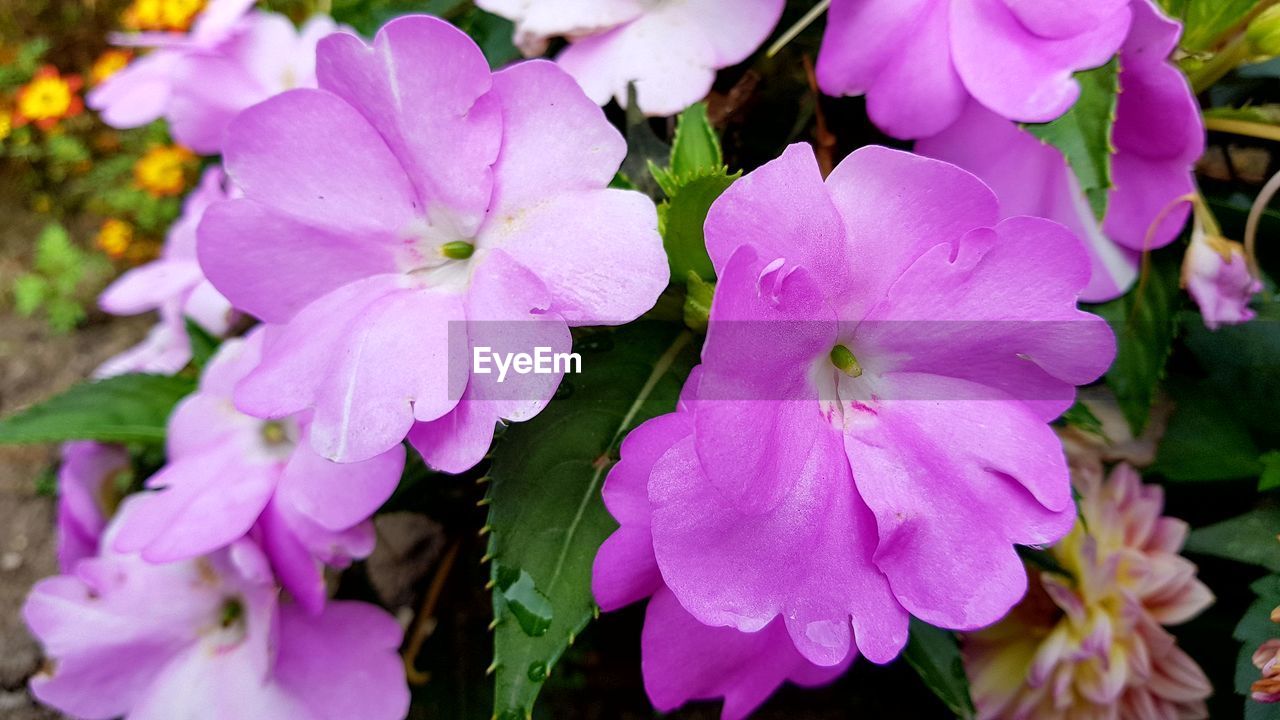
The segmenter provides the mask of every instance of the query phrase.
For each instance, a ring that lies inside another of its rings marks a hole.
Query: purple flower
[[[553,63],[532,60],[492,74],[480,50],[463,33],[434,17],[400,17],[382,29],[371,47],[350,34],[334,34],[319,43],[317,63],[320,89],[287,92],[242,113],[227,131],[226,168],[247,197],[212,206],[200,228],[200,261],[210,280],[238,306],[281,328],[264,350],[263,363],[236,388],[236,405],[253,416],[276,418],[311,412],[310,441],[319,454],[342,463],[369,459],[408,437],[429,464],[450,473],[465,470],[483,458],[498,420],[526,420],[546,406],[559,382],[560,374],[529,374],[506,378],[470,373],[471,348],[488,347],[495,353],[569,350],[569,326],[627,323],[651,307],[669,279],[653,203],[638,192],[606,189],[626,152],[623,139],[569,77]]]
[[[158,565],[111,551],[111,541],[122,524],[128,522],[135,501],[129,500],[108,529],[101,556],[80,561],[73,572],[43,580],[34,587],[23,609],[23,617],[51,660],[48,669],[30,680],[36,698],[72,716],[95,720],[123,717],[129,720],[252,718],[289,718],[293,720],[398,720],[406,715],[410,700],[397,650],[401,637],[399,625],[381,609],[358,602],[333,602],[316,616],[280,599],[265,558],[253,543],[243,539],[226,549],[198,559]]]
[[[1063,451],[1048,423],[1072,404],[1075,386],[1095,380],[1112,360],[1115,342],[1105,321],[1076,309],[1077,295],[1088,279],[1087,257],[1062,226],[1035,217],[1000,220],[996,198],[978,179],[951,165],[879,147],[861,148],[839,165],[824,183],[811,148],[799,144],[732,186],[713,206],[706,223],[707,246],[719,277],[701,364],[677,413],[652,420],[632,433],[609,483],[635,489],[608,504],[623,527],[605,546],[595,568],[595,589],[602,606],[619,605],[666,587],[689,615],[704,625],[752,633],[779,626],[806,662],[835,667],[858,651],[876,663],[893,659],[906,641],[908,614],[946,628],[973,629],[996,621],[1023,595],[1028,580],[1013,545],[1051,543],[1069,531],[1076,516]],[[623,477],[629,471],[647,475],[647,493]]]
[[[132,470],[128,453],[122,447],[87,441],[65,443],[61,449],[62,461],[58,474],[57,547],[59,566],[63,572],[70,572],[78,561],[97,554],[100,537],[119,500],[121,491],[116,485],[117,480]]]
[[[196,257],[196,229],[207,208],[214,202],[238,196],[238,191],[230,185],[220,167],[215,166],[206,170],[197,188],[185,201],[181,218],[169,229],[161,258],[127,271],[103,292],[98,303],[104,311],[116,315],[132,315],[158,310],[161,321],[142,344],[107,361],[96,373],[99,377],[131,372],[148,372],[171,374],[181,370],[191,360],[191,350],[184,319],[189,318],[215,336],[225,335],[236,321],[236,314],[227,300],[206,280]]]
[[[315,612],[324,605],[325,593],[321,564],[344,565],[350,558],[367,556],[373,549],[372,529],[367,520],[394,492],[404,465],[404,450],[399,445],[364,462],[340,465],[317,456],[305,440],[310,428],[305,416],[266,422],[237,412],[231,402],[232,387],[259,363],[265,332],[259,328],[242,340],[227,340],[204,372],[198,392],[181,402],[169,421],[168,464],[146,481],[150,492],[137,499],[133,514],[118,528],[117,551],[140,552],[144,561],[162,563],[190,559],[227,546],[251,533],[265,551],[282,585],[306,608]]]
[[[659,3],[642,0],[599,0],[587,3],[561,0],[477,0],[477,6],[516,21],[516,42],[529,55],[543,53],[551,37],[568,37],[569,45],[557,57],[557,62],[578,81],[591,99],[604,106],[612,97],[625,107],[630,83],[635,82],[638,105],[646,115],[674,115],[708,95],[717,70],[743,62],[765,41],[780,19],[786,0],[665,0]]]
[[[1213,331],[1223,325],[1240,324],[1253,319],[1257,314],[1248,306],[1254,296],[1263,289],[1263,285],[1253,274],[1245,257],[1244,248],[1239,244],[1208,233],[1197,225],[1184,260],[1182,271],[1183,285],[1199,306],[1206,326]]]
[[[265,12],[246,12],[253,3],[242,0],[214,1],[199,19],[189,35],[174,37],[169,34],[146,33],[122,38],[121,43],[156,47],[152,52],[117,74],[88,96],[90,106],[100,111],[106,124],[123,128],[136,127],[167,117],[174,139],[202,154],[219,154],[226,125],[242,110],[287,89],[315,86],[314,50],[319,39],[339,29],[329,16],[315,15],[298,31],[284,15]]]
[[[1001,117],[1022,122],[1048,122],[1060,116],[1077,100],[1080,90],[1072,73],[1105,64],[1121,45],[1130,24],[1129,0],[833,0],[817,68],[818,83],[830,95],[866,95],[870,117],[886,133],[904,139],[927,137],[945,129],[959,117],[970,98]]]
[[[1168,58],[1176,46],[1181,25],[1162,16],[1149,0],[1132,0],[1132,29],[1120,53],[1120,93],[1112,140],[1116,150],[1112,157],[1114,187],[1108,192],[1108,209],[1104,222],[1099,223],[1061,153],[1011,122],[971,101],[953,127],[917,143],[916,152],[952,162],[978,175],[998,193],[1004,217],[1023,214],[1050,218],[1067,226],[1087,245],[1092,263],[1091,279],[1081,298],[1088,302],[1102,302],[1123,295],[1136,279],[1142,250],[1163,247],[1175,239],[1186,222],[1189,206],[1177,207],[1178,200],[1194,191],[1193,167],[1205,147],[1204,129],[1197,101],[1184,75]]]

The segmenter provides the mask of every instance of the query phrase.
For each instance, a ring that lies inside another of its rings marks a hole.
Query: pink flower
[[[1177,207],[1178,200],[1194,191],[1193,167],[1205,147],[1204,129],[1198,103],[1184,75],[1168,58],[1177,45],[1181,25],[1164,17],[1149,0],[1132,0],[1133,24],[1119,56],[1121,88],[1112,140],[1117,152],[1112,156],[1113,188],[1109,191],[1106,219],[1100,224],[1060,152],[977,103],[970,101],[954,126],[916,144],[916,152],[952,162],[978,175],[997,192],[1004,216],[1024,214],[1046,217],[1064,224],[1086,243],[1092,261],[1091,279],[1081,299],[1096,303],[1122,296],[1136,280],[1142,250],[1164,247],[1175,239],[1185,224],[1189,206]]]
[[[185,201],[182,215],[170,229],[160,258],[128,271],[105,290],[99,299],[100,308],[113,315],[131,315],[158,310],[161,321],[142,344],[107,361],[96,373],[99,377],[131,372],[148,372],[171,374],[181,370],[191,359],[191,348],[184,321],[188,317],[214,336],[223,336],[230,330],[237,317],[230,304],[205,278],[196,257],[196,229],[207,208],[216,201],[238,196],[238,191],[230,185],[220,167],[214,166],[205,172],[198,186]]]
[[[1077,474],[1081,519],[1068,537],[1049,551],[1072,578],[1043,572],[1026,599],[999,624],[966,637],[962,648],[979,718],[994,720],[1145,718],[1189,720],[1208,716],[1204,703],[1212,689],[1203,672],[1163,627],[1191,620],[1214,600],[1210,590],[1195,577],[1196,566],[1178,554],[1188,533],[1185,522],[1162,516],[1163,496],[1159,487],[1143,485],[1133,467],[1121,464],[1104,483],[1100,474]]]
[[[550,38],[567,37],[570,43],[555,60],[578,81],[591,99],[604,106],[612,97],[626,107],[629,83],[635,82],[639,108],[647,115],[674,115],[708,95],[717,70],[744,62],[767,38],[780,19],[785,0],[625,0],[477,0],[477,6],[516,21],[516,42],[529,55],[543,53]]]
[[[195,21],[189,33],[142,33],[112,36],[115,44],[159,48],[137,60],[92,91],[87,97],[88,106],[101,113],[103,121],[112,127],[131,128],[148,124],[164,116],[170,102],[174,85],[172,74],[177,63],[186,52],[213,52],[233,34],[238,23],[257,0],[211,0]]]
[[[231,402],[232,387],[259,363],[265,332],[258,328],[242,340],[227,340],[204,372],[199,390],[179,404],[169,422],[168,464],[146,482],[151,491],[136,500],[133,514],[118,528],[117,551],[139,552],[147,562],[162,563],[191,559],[229,545],[251,533],[266,553],[280,581],[305,608],[316,611],[324,604],[325,590],[320,564],[343,565],[351,558],[368,556],[374,540],[368,519],[388,499],[398,483],[404,464],[404,449],[399,446],[363,462],[339,466],[316,455],[305,441],[310,428],[305,416],[267,422],[237,412]]]
[[[495,353],[569,350],[569,326],[627,323],[651,307],[669,279],[653,203],[638,192],[607,189],[626,151],[620,135],[563,71],[550,62],[532,60],[492,74],[480,50],[464,34],[438,19],[418,16],[396,19],[382,29],[371,47],[349,34],[335,34],[319,43],[317,63],[320,89],[288,91],[241,114],[228,129],[225,166],[246,197],[212,206],[200,228],[200,261],[210,280],[238,306],[282,328],[265,349],[262,364],[236,388],[236,404],[247,413],[272,419],[311,412],[310,441],[319,454],[341,462],[363,461],[392,448],[406,436],[437,469],[458,473],[476,464],[487,451],[497,420],[528,420],[547,404],[560,380],[559,374],[529,374],[506,378],[470,373],[471,347],[489,347]],[[421,68],[450,68],[448,73],[423,72]]]
[[[1242,324],[1254,318],[1257,314],[1248,307],[1254,295],[1263,290],[1263,285],[1253,274],[1245,257],[1243,246],[1207,232],[1205,228],[1197,225],[1183,263],[1182,274],[1183,284],[1199,306],[1206,326],[1210,329],[1216,329],[1222,325]]]
[[[157,48],[116,75],[88,96],[90,106],[100,111],[106,124],[124,128],[142,126],[163,117],[169,119],[171,132],[177,141],[201,154],[219,154],[226,125],[238,112],[287,89],[315,86],[314,50],[319,39],[339,29],[329,16],[315,15],[298,31],[284,15],[265,12],[244,13],[254,3],[241,0],[213,1],[187,37],[148,33],[122,39],[123,43]]]
[[[23,609],[23,617],[51,660],[47,670],[31,679],[31,690],[39,700],[75,717],[90,719],[162,720],[177,717],[205,720],[232,718],[288,718],[292,720],[398,720],[408,712],[409,696],[397,650],[402,635],[395,620],[374,606],[352,602],[333,602],[315,616],[280,600],[264,556],[253,543],[244,540],[206,557],[158,566],[111,550],[113,537],[133,508],[130,500],[107,532],[102,556],[81,561],[72,573],[45,579],[34,587]]]
[[[97,554],[100,537],[122,494],[122,489],[115,485],[121,476],[131,472],[130,456],[122,447],[87,441],[65,443],[61,449],[62,461],[58,474],[57,547],[59,566],[63,572],[70,572],[79,560]]]
[[[1076,310],[1076,296],[1088,278],[1087,258],[1062,227],[1031,217],[1000,221],[995,197],[978,179],[950,165],[879,147],[858,149],[823,180],[811,148],[799,144],[733,185],[713,206],[706,223],[707,245],[719,279],[699,371],[679,412],[650,421],[630,435],[623,452],[648,456],[647,496],[636,492],[628,504],[609,503],[622,528],[610,543],[653,544],[653,561],[638,550],[612,561],[608,543],[596,565],[595,589],[603,607],[665,588],[701,624],[753,633],[779,621],[799,655],[814,666],[837,667],[856,649],[876,663],[893,659],[906,641],[909,613],[941,627],[972,629],[998,620],[1025,592],[1026,577],[1013,545],[1050,543],[1069,531],[1075,514],[1063,452],[1048,423],[1073,403],[1075,385],[1090,382],[1107,369],[1115,343],[1103,320]]]
[[[747,633],[734,628],[706,626],[686,610],[663,582],[654,552],[648,487],[654,466],[671,447],[686,438],[691,430],[690,396],[680,402],[679,412],[654,419],[630,434],[623,442],[620,462],[609,472],[603,491],[606,506],[622,526],[602,545],[595,561],[593,591],[600,608],[609,612],[650,597],[642,637],[644,685],[654,705],[660,712],[669,712],[692,700],[724,699],[723,720],[744,719],[786,681],[809,687],[824,684],[844,673],[854,654],[827,668],[810,662],[797,651],[782,620],[774,619],[762,631]],[[686,397],[697,387],[696,372],[686,385]]]
[[[869,115],[884,132],[903,139],[927,137],[945,129],[959,117],[970,98],[1001,117],[1022,122],[1048,122],[1062,115],[1077,99],[1080,91],[1072,73],[1105,64],[1122,44],[1130,22],[1129,0],[848,0],[833,0],[816,72],[822,91],[832,95],[866,95]]]

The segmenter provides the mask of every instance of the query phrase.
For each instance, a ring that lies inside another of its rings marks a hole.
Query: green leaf
[[[1057,419],[1056,424],[1073,427],[1101,438],[1106,438],[1102,422],[1085,403],[1078,400]]]
[[[975,717],[975,710],[970,696],[969,687],[957,641],[953,633],[933,627],[912,617],[910,627],[910,636],[903,656],[929,689],[958,717],[966,720]]]
[[[1110,323],[1117,339],[1117,356],[1106,378],[1135,436],[1140,435],[1147,422],[1159,383],[1164,375],[1178,327],[1177,312],[1183,300],[1179,285],[1179,259],[1174,252],[1161,255],[1153,255],[1148,277],[1123,298],[1091,308]]]
[[[639,323],[616,331],[592,335],[579,342],[583,374],[566,376],[557,399],[533,420],[509,427],[494,453],[489,497],[494,615],[495,717],[527,719],[547,674],[597,611],[590,589],[592,563],[598,547],[617,526],[602,504],[601,489],[605,476],[617,457],[617,446],[628,431],[646,419],[674,409],[682,381],[697,359],[691,334],[671,324]]]
[[[164,442],[168,416],[176,404],[195,389],[195,381],[187,378],[156,375],[130,374],[78,385],[61,394],[0,421],[0,444],[44,443],[77,440],[94,440],[102,442]]]
[[[1269,491],[1280,487],[1280,451],[1273,451],[1266,452],[1260,459],[1263,468],[1259,478],[1258,489],[1261,492]]]
[[[718,135],[710,123],[705,103],[698,103],[684,111],[677,119],[676,128],[667,168],[660,167],[653,160],[649,160],[648,165],[651,174],[668,197],[675,196],[682,185],[700,177],[708,175],[727,174],[727,168],[723,162],[723,155]]]
[[[1080,188],[1087,196],[1095,216],[1100,220],[1106,215],[1107,193],[1112,186],[1111,157],[1115,150],[1111,140],[1118,98],[1118,62],[1114,60],[1099,68],[1075,74],[1082,90],[1079,99],[1066,114],[1051,123],[1025,126],[1029,132],[1062,152],[1077,178]]]
[[[1182,21],[1184,26],[1184,30],[1180,44],[1183,49],[1193,53],[1208,50],[1220,39],[1223,34],[1243,19],[1257,5],[1257,0],[1160,0],[1169,15]]]
[[[709,208],[739,176],[718,172],[684,182],[680,185],[670,197],[658,207],[659,227],[668,259],[672,278],[681,280],[689,277],[691,273],[706,281],[715,280],[715,271],[705,245],[704,227]]]
[[[1237,660],[1234,686],[1237,693],[1248,698],[1252,682],[1260,678],[1260,671],[1252,664],[1251,655],[1265,641],[1280,637],[1280,626],[1270,620],[1270,613],[1280,605],[1280,576],[1270,575],[1252,583],[1251,588],[1258,597],[1250,606],[1233,632],[1233,637],[1242,643]],[[1244,720],[1280,720],[1280,704],[1266,704],[1246,699]]]
[[[1158,448],[1156,465],[1152,468],[1168,480],[1190,482],[1213,481],[1257,477],[1263,469],[1258,461],[1259,449],[1235,408],[1223,402],[1223,396],[1214,386],[1204,383],[1189,385],[1184,382],[1173,384],[1175,410]]]
[[[723,155],[718,135],[708,119],[706,102],[699,102],[684,111],[678,118],[670,161],[670,171],[679,179],[724,169]]]
[[[192,360],[197,368],[204,368],[210,359],[217,351],[220,345],[220,340],[212,335],[203,327],[190,317],[185,317],[184,321],[192,352]]]
[[[683,311],[683,318],[686,326],[698,332],[705,334],[708,328],[710,311],[714,299],[715,283],[703,280],[696,272],[690,271],[687,275],[687,291]]]
[[[1268,503],[1240,516],[1191,531],[1184,550],[1264,567],[1274,572],[1280,572],[1280,540],[1276,539],[1280,531],[1280,505]]]

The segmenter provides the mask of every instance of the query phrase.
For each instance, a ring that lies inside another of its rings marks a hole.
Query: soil
[[[35,236],[50,219],[25,210],[20,200],[0,194],[0,348],[0,417],[65,389],[88,376],[101,361],[141,340],[152,320],[145,318],[117,319],[95,314],[74,333],[63,334],[52,332],[42,318],[20,318],[12,310],[10,288],[14,279],[30,265]],[[42,664],[39,648],[27,632],[20,616],[21,605],[30,587],[41,578],[56,573],[54,529],[55,498],[37,492],[37,480],[56,460],[56,448],[46,446],[0,447],[0,716],[10,720],[42,720],[59,716],[34,704],[26,688],[27,680]]]

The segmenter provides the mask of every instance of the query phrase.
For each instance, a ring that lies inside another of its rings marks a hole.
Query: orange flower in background
[[[189,149],[178,145],[153,147],[134,164],[133,172],[136,185],[155,197],[179,196],[186,188],[189,174],[195,169],[196,157]]]
[[[109,256],[113,259],[119,259],[127,252],[133,240],[133,227],[127,222],[113,218],[104,221],[95,239],[95,244]]]
[[[33,76],[32,80],[19,90],[12,126],[19,127],[32,122],[43,130],[49,130],[56,126],[59,120],[77,115],[84,110],[83,102],[77,93],[82,87],[81,77],[74,75],[61,75],[57,69],[51,66],[44,66]]]
[[[92,85],[96,86],[101,84],[128,65],[132,58],[132,53],[126,50],[118,49],[109,49],[101,54],[95,61],[90,70],[90,81]]]
[[[189,29],[195,18],[205,8],[206,0],[136,0],[123,12],[122,23],[128,29],[138,31],[155,31],[184,32]]]

